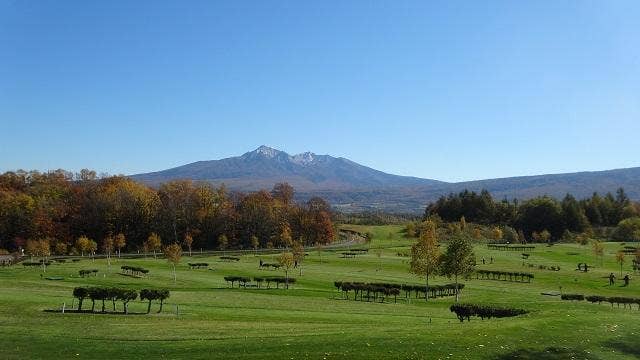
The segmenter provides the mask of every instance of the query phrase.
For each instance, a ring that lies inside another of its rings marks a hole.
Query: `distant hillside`
[[[420,212],[427,203],[435,200],[441,195],[466,189],[478,191],[488,189],[495,198],[526,199],[541,195],[548,195],[560,198],[569,192],[578,198],[590,196],[594,192],[604,193],[613,191],[622,186],[632,199],[640,199],[640,167],[604,171],[503,178],[454,183],[388,174],[356,163],[347,159],[309,153],[293,155],[261,145],[258,149],[239,156],[219,160],[201,161],[162,171],[130,176],[134,179],[153,185],[176,179],[189,179],[209,182],[217,185],[224,184],[230,189],[236,191],[251,191],[261,189],[270,189],[276,182],[288,182],[296,189],[298,199],[302,200],[318,195],[330,201],[336,208],[346,211],[373,210],[377,209],[396,212]]]

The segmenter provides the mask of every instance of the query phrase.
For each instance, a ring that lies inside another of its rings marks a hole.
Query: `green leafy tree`
[[[472,246],[469,240],[466,236],[460,235],[452,238],[449,243],[445,252],[442,258],[442,273],[450,278],[453,277],[455,280],[455,301],[459,302],[459,290],[458,281],[459,277],[464,277],[472,273],[475,267],[475,257]]]

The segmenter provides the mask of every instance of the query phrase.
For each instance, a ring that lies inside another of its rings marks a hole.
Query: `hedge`
[[[207,263],[188,263],[188,266],[192,269],[208,268],[209,264]]]
[[[82,277],[90,276],[91,275],[96,276],[98,271],[97,269],[82,269],[84,270],[79,270],[78,274]]]
[[[238,261],[241,259],[237,257],[226,256],[222,256],[221,255],[220,260],[227,261]]]
[[[142,277],[149,273],[149,270],[145,269],[141,267],[123,265],[121,268],[122,272],[129,275]]]
[[[519,316],[528,313],[528,311],[522,309],[508,308],[504,308],[487,305],[461,304],[454,304],[450,306],[450,311],[455,313],[458,319],[462,322],[465,320],[470,321],[470,317],[473,316],[480,317],[483,321],[485,318],[490,319],[493,317],[498,318]]]
[[[586,300],[592,303],[601,303],[606,301],[610,303],[612,307],[615,303],[619,308],[621,304],[625,309],[628,304],[630,309],[633,304],[638,304],[638,308],[640,311],[640,298],[618,297],[607,297],[594,295],[586,296],[586,297],[580,294],[565,294],[561,296],[561,300],[575,300],[579,301]]]
[[[489,250],[513,251],[519,251],[534,250],[536,246],[526,245],[520,245],[498,244],[488,244],[487,246]]]
[[[285,277],[253,277],[253,280],[256,284],[253,286],[260,288],[262,283],[266,283],[269,290],[271,283],[275,283],[278,289],[280,284],[288,284],[290,285],[296,283],[296,279],[289,277],[288,279]],[[245,288],[248,286],[251,286],[251,278],[243,276],[225,276],[224,279],[227,283],[231,283],[231,287],[233,288],[235,282],[238,282],[238,288],[242,287]]]
[[[534,275],[530,273],[518,272],[499,271],[483,270],[476,270],[476,279],[499,280],[508,281],[523,282],[526,280],[529,284],[534,277]]]
[[[342,291],[344,296],[348,299],[350,290],[354,292],[354,300],[358,300],[358,294],[362,302],[366,295],[367,301],[371,301],[371,294],[376,301],[378,293],[386,296],[393,295],[395,300],[397,295],[399,295],[401,290],[405,292],[405,298],[409,297],[413,290],[417,299],[421,294],[425,295],[426,287],[424,284],[418,285],[389,283],[374,283],[352,282],[335,281],[334,285],[337,289]],[[429,285],[429,291],[430,297],[435,298],[435,297],[454,296],[456,284],[446,284],[444,285]],[[464,284],[458,284],[458,293],[464,288]]]

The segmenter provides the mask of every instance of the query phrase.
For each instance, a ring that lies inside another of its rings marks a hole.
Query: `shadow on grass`
[[[508,360],[512,359],[531,360],[558,360],[575,359],[594,360],[598,360],[599,358],[580,350],[565,348],[549,347],[543,350],[531,349],[520,349],[500,356],[495,359],[500,360]]]
[[[640,346],[638,346],[638,339],[630,336],[625,336],[627,337],[613,339],[606,341],[603,345],[611,348],[622,353],[630,355],[634,355],[640,359]]]

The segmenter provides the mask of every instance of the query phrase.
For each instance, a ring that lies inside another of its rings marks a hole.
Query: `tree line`
[[[483,190],[479,193],[465,190],[457,194],[452,193],[441,197],[435,202],[428,205],[425,211],[425,218],[436,216],[447,222],[454,222],[464,218],[469,222],[487,225],[502,225],[521,230],[526,237],[530,239],[547,231],[552,238],[559,239],[568,232],[577,233],[582,233],[594,227],[612,227],[617,226],[626,219],[639,217],[640,211],[640,204],[632,202],[626,194],[623,188],[619,188],[615,194],[608,193],[603,196],[595,192],[590,198],[578,200],[568,193],[561,201],[545,195],[522,202],[516,200],[508,200],[496,201],[487,190]]]
[[[97,247],[109,254],[144,249],[151,236],[155,234],[153,248],[161,249],[163,244],[180,243],[189,248],[250,248],[288,246],[282,239],[283,232],[294,241],[306,244],[326,244],[334,239],[335,230],[329,205],[322,199],[317,197],[300,204],[293,202],[294,189],[286,183],[276,184],[272,190],[247,193],[230,193],[224,186],[215,187],[210,184],[185,180],[166,182],[155,189],[123,176],[97,176],[94,171],[84,170],[77,174],[59,170],[44,173],[20,171],[0,173],[0,249],[13,250],[26,247],[28,240],[47,240],[52,253],[65,254],[73,251],[78,254],[95,252]]]

